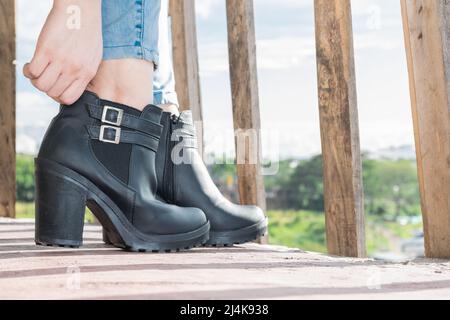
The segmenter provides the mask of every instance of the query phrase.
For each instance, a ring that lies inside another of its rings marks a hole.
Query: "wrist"
[[[66,25],[74,23],[77,25],[76,30],[82,30],[96,32],[101,32],[101,23],[102,19],[101,6],[102,0],[54,0],[52,11],[53,14],[59,17],[66,17]]]
[[[58,9],[62,9],[66,10],[67,7],[73,5],[79,6],[81,8],[87,8],[93,10],[94,10],[94,12],[90,11],[87,12],[90,13],[100,13],[101,5],[102,0],[54,0],[53,3],[53,8]],[[99,10],[96,12],[97,8]]]

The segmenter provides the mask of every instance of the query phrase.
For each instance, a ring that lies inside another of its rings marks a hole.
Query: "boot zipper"
[[[175,117],[170,118],[170,124],[169,126],[167,143],[166,148],[167,152],[166,157],[166,161],[167,165],[166,170],[166,178],[165,182],[166,192],[166,200],[171,203],[173,203],[175,199],[174,190],[175,186],[174,165],[172,158],[172,151],[176,145],[177,141],[172,141],[173,127],[179,120]]]

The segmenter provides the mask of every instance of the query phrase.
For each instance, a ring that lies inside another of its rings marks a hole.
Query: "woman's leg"
[[[102,225],[108,242],[118,247],[133,251],[157,251],[178,250],[200,245],[208,239],[209,225],[203,212],[196,208],[183,208],[161,202],[156,195],[162,187],[157,176],[163,174],[162,170],[157,170],[155,161],[160,141],[163,137],[161,124],[162,110],[150,104],[153,99],[152,91],[153,69],[158,63],[159,26],[167,23],[167,0],[104,0],[102,4],[104,47],[103,61],[88,87],[93,92],[85,92],[75,103],[63,107],[51,123],[42,143],[37,159],[37,207],[36,242],[43,245],[78,246],[82,244],[83,222],[86,204],[90,207]],[[88,54],[89,46],[77,47],[77,40],[73,45],[79,52]],[[67,51],[65,59],[69,60],[74,57]],[[88,33],[81,38],[90,38]]]
[[[142,111],[147,105],[153,103],[153,93],[147,88],[152,88],[153,67],[153,63],[145,60],[129,59],[122,59],[118,60],[104,60],[100,65],[98,72],[86,89],[93,92],[103,99],[113,101],[131,106]]]

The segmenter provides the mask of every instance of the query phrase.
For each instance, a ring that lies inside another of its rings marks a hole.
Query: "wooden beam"
[[[258,205],[265,210],[266,206],[264,184],[261,169],[261,131],[257,74],[256,51],[253,0],[226,0],[229,52],[229,60],[232,95],[234,128],[236,132],[236,149],[238,182],[240,199],[242,204]]]
[[[172,24],[172,33],[173,61],[176,84],[176,90],[179,100],[181,111],[192,110],[194,120],[198,131],[199,147],[202,155],[203,153],[203,117],[201,97],[199,71],[197,34],[196,27],[195,4],[195,0],[170,0],[170,13]]]
[[[406,49],[410,81],[410,88],[415,135],[419,178],[424,226],[426,256],[432,258],[450,258],[450,108],[450,4],[449,0],[441,1],[417,0],[401,0]]]
[[[13,63],[15,59],[15,0],[5,0],[0,2],[0,97],[1,101],[0,106],[0,217],[15,217],[15,66]]]
[[[351,9],[350,0],[315,0],[315,14],[317,57],[319,104],[323,158],[324,182],[324,192],[326,216],[327,246],[330,254],[355,257],[362,257],[366,256],[365,240],[362,171],[359,136],[353,43]]]

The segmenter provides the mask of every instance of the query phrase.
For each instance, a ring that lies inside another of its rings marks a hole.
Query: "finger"
[[[70,105],[77,101],[81,96],[85,90],[89,82],[89,80],[80,78],[75,81],[64,91],[62,95],[58,97],[58,99],[61,103],[66,105]]]
[[[31,71],[30,70],[30,63],[26,63],[23,68],[23,74],[26,78],[30,79],[34,79],[35,78]]]
[[[49,60],[45,56],[36,54],[33,58],[31,62],[24,65],[23,72],[24,76],[28,78],[29,79],[35,79],[40,77],[40,76],[47,67],[49,63]]]
[[[61,74],[58,78],[53,86],[47,93],[47,95],[54,99],[59,100],[59,98],[70,86],[76,79],[76,77],[74,80],[73,76],[69,76],[68,74]]]
[[[44,92],[48,92],[55,84],[60,75],[61,71],[61,67],[57,64],[56,63],[52,63],[48,65],[48,66],[42,73],[39,77],[40,78],[32,79],[31,81],[34,86],[40,90]]]

